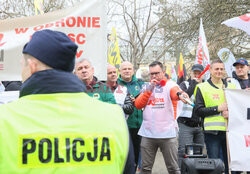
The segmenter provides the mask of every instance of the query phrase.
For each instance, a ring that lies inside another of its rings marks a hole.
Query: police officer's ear
[[[33,74],[38,71],[39,71],[38,68],[38,61],[37,63],[36,59],[32,58],[33,59],[27,59],[27,62],[30,69],[31,74]]]

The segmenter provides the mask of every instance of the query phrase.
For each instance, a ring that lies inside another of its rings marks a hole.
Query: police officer
[[[20,97],[17,101],[4,105],[0,106],[0,160],[0,173],[109,173],[122,173],[125,165],[128,152],[129,140],[127,125],[123,115],[123,111],[118,106],[104,103],[89,97],[87,94],[83,93],[84,85],[75,75],[71,73],[73,71],[77,46],[64,33],[50,30],[42,30],[34,33],[31,40],[23,47],[22,72],[23,83],[20,93]]]

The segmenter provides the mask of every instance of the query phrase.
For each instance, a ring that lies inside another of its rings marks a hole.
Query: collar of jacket
[[[234,78],[239,81],[247,80],[247,79],[243,79],[239,78],[235,73],[235,77]],[[248,78],[249,80],[250,78],[250,74],[248,74]]]
[[[86,85],[88,91],[89,90],[99,88],[100,86],[104,84],[105,83],[103,83],[100,81],[98,81],[98,78],[94,76],[92,82],[88,85]]]
[[[217,89],[220,89],[212,83],[211,78],[211,76],[207,81],[210,85]],[[225,88],[227,88],[228,84],[226,80],[222,79],[223,85],[224,83]]]
[[[86,92],[86,88],[84,84],[77,78],[77,76],[72,73],[62,71],[53,69],[48,70],[40,71],[36,72],[23,83],[21,87],[20,93],[20,97],[33,94],[42,94],[61,93],[69,93]]]
[[[118,86],[118,85],[117,81],[113,87],[110,83],[106,82],[107,87],[109,87],[113,93]]]
[[[124,81],[121,77],[121,75],[119,75],[118,82],[118,83],[123,82],[121,83],[125,84],[137,81],[139,80],[135,77],[135,75],[132,76],[132,80],[129,82]]]

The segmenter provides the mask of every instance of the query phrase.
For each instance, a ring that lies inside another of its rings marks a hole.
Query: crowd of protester
[[[225,173],[228,174],[228,166],[226,140],[226,120],[228,117],[228,109],[227,104],[224,98],[223,88],[238,88],[246,90],[250,90],[250,84],[249,65],[247,60],[243,59],[237,60],[233,65],[235,68],[232,78],[226,78],[224,65],[222,61],[216,59],[211,62],[210,69],[210,78],[206,81],[202,78],[198,78],[204,69],[202,65],[196,64],[192,66],[189,78],[178,85],[178,84],[171,80],[166,78],[165,68],[161,62],[157,61],[152,62],[149,66],[149,71],[143,72],[141,80],[135,77],[133,63],[126,61],[121,64],[118,71],[112,64],[107,66],[107,81],[100,81],[94,75],[95,71],[90,59],[79,59],[75,64],[73,72],[83,84],[82,91],[92,98],[106,103],[117,104],[122,108],[124,117],[127,124],[129,135],[128,151],[127,161],[123,173],[134,173],[139,169],[141,174],[151,174],[158,147],[161,151],[169,174],[180,174],[182,161],[185,155],[185,144],[202,144],[206,147],[208,158],[221,158],[225,165]],[[1,85],[1,91],[22,90],[25,86],[18,82],[13,82],[3,81]],[[30,54],[45,64],[50,65],[43,57],[39,59],[39,55],[33,54],[32,45],[36,40],[34,37],[24,49],[23,54]],[[65,37],[47,31],[48,33],[42,31],[40,35],[47,34],[51,37]],[[194,102],[194,106],[190,105],[187,100]],[[213,96],[217,96],[218,100],[214,100]],[[108,109],[110,105],[105,105]],[[110,107],[112,115],[112,109],[116,109]],[[238,171],[233,173],[242,173]],[[95,105],[100,105],[100,102]]]

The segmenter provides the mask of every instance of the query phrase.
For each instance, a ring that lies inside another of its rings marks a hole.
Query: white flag
[[[202,19],[200,19],[200,23],[199,36],[199,40],[198,47],[196,55],[195,64],[199,64],[203,65],[204,68],[208,65],[210,64],[210,60],[209,53],[207,45],[207,43],[204,30],[203,28]],[[208,79],[209,77],[210,76],[208,71],[207,71],[204,76],[204,79]]]
[[[226,25],[227,25],[227,26],[243,30],[244,31],[249,35],[250,35],[250,13],[247,13],[247,14],[237,17],[232,18],[227,20],[221,23]]]
[[[171,79],[176,82],[177,82],[177,76],[174,65],[172,63],[171,68]]]
[[[228,133],[229,144],[230,156],[231,160],[230,167],[232,171],[250,171],[250,115],[250,90],[230,89],[225,89],[225,91],[228,107],[229,112]]]
[[[234,56],[229,49],[225,48],[222,48],[222,50],[221,48],[217,54],[224,64],[225,65],[225,69],[227,73],[228,76],[231,77],[232,77],[232,73],[234,69],[233,64],[234,62],[235,64],[236,60]]]

